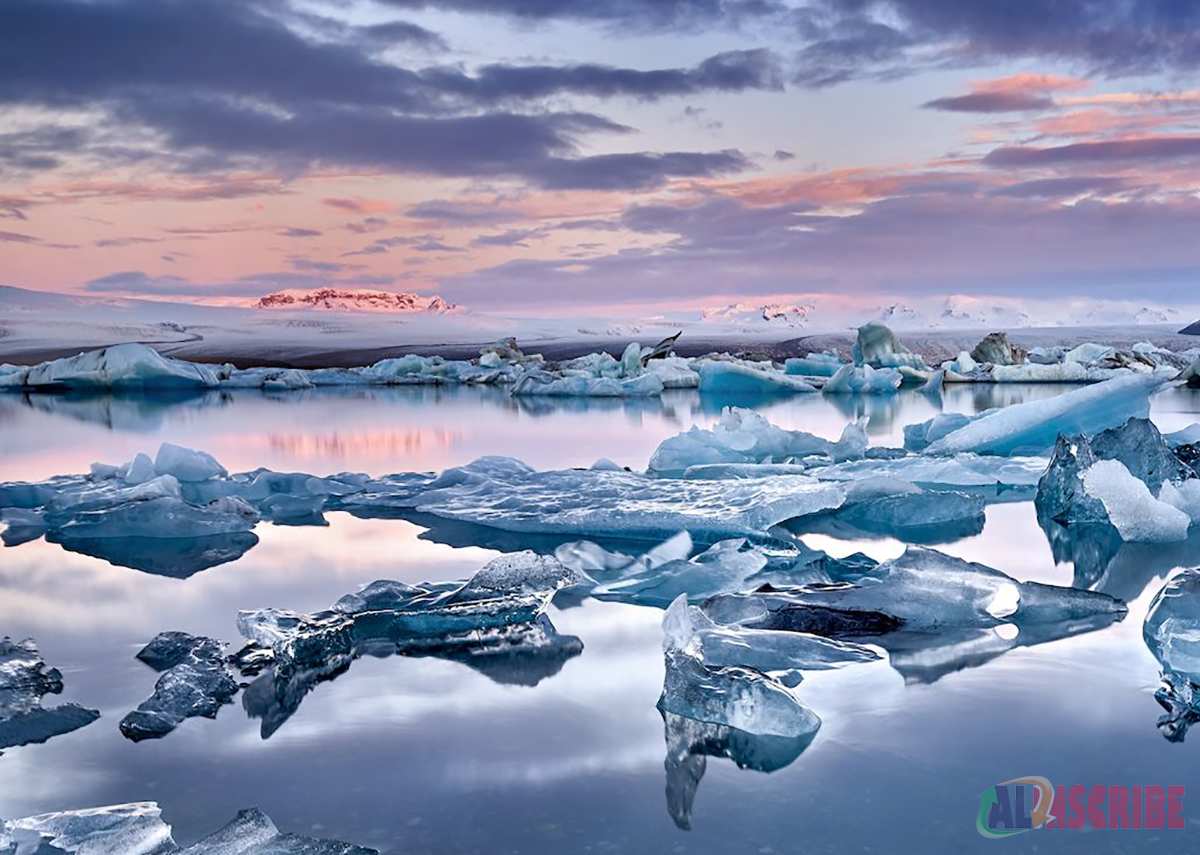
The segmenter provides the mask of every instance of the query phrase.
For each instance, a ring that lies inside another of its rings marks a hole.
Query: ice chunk
[[[852,365],[843,365],[821,388],[825,394],[834,393],[894,394],[902,384],[902,374],[894,368],[875,369],[868,365],[858,366]]]
[[[693,466],[720,463],[766,463],[785,462],[811,455],[826,455],[837,461],[861,457],[868,443],[864,427],[856,422],[847,426],[837,443],[800,431],[791,431],[775,426],[759,413],[752,410],[733,407],[723,409],[718,423],[708,430],[696,427],[663,441],[651,457],[648,469],[657,472],[679,472]]]
[[[921,392],[930,396],[940,396],[944,388],[946,374],[946,370],[937,370],[921,388]]]
[[[16,855],[41,855],[53,852],[71,855],[172,855],[178,851],[171,836],[171,827],[161,820],[161,809],[153,801],[45,814],[4,822],[3,829],[9,833],[21,831],[38,835],[51,849],[16,850]]]
[[[1172,576],[1153,598],[1143,625],[1143,636],[1148,647],[1165,669],[1183,676],[1193,683],[1200,683],[1200,568],[1184,569]]]
[[[227,826],[183,850],[173,840],[170,826],[162,820],[160,807],[154,801],[45,814],[0,823],[0,851],[10,855],[50,855],[55,852],[70,855],[378,855],[378,851],[331,840],[322,840],[279,831],[272,821],[258,809],[242,810]],[[10,842],[16,849],[4,848]]]
[[[982,496],[949,491],[927,491],[908,482],[882,477],[871,477],[849,483],[845,505],[836,510],[807,517],[787,525],[793,531],[822,533],[845,539],[891,537],[903,542],[927,544],[950,542],[980,533],[985,524],[985,502]]]
[[[41,706],[43,697],[48,694],[57,694],[63,691],[62,675],[56,668],[47,669],[32,638],[16,642],[5,636],[0,641],[0,749],[41,742],[55,736],[71,732],[99,718],[100,712],[71,703],[49,708]]]
[[[145,500],[131,501],[113,507],[76,513],[57,529],[63,537],[72,539],[121,537],[170,538],[192,538],[252,530],[259,517],[252,506],[234,497],[217,500],[202,508],[173,497],[162,497]]]
[[[1122,424],[1132,416],[1145,418],[1149,411],[1149,395],[1163,384],[1163,378],[1130,375],[1046,399],[1014,405],[986,413],[931,443],[924,451],[929,454],[945,455],[968,451],[978,453],[1007,455],[1022,449],[1040,450],[1053,446],[1059,433],[1091,435]]]
[[[706,770],[707,757],[728,758],[740,768],[769,773],[784,768],[794,762],[812,742],[816,730],[794,737],[771,736],[749,733],[723,725],[704,722],[663,711],[666,745],[665,771],[668,812],[679,829],[690,829],[693,806],[698,786]]]
[[[1186,513],[1189,517],[1193,526],[1200,523],[1200,479],[1193,478],[1177,484],[1170,482],[1165,482],[1162,486],[1159,496],[1159,500]]]
[[[844,364],[836,353],[811,353],[805,357],[795,358],[790,358],[785,361],[785,373],[792,375],[824,377],[832,377]]]
[[[698,366],[700,392],[714,392],[760,394],[800,393],[817,392],[816,388],[809,383],[769,367],[758,367],[739,362],[706,360]]]
[[[1200,387],[1200,359],[1196,359],[1192,364],[1179,373],[1175,379],[1185,383],[1188,387],[1195,388]]]
[[[149,482],[156,478],[159,474],[152,460],[144,453],[139,452],[132,460],[117,468],[116,476],[128,484],[135,485]]]
[[[779,476],[736,482],[650,478],[632,473],[595,470],[532,471],[515,460],[502,467],[493,459],[487,465],[488,474],[477,468],[461,475],[450,469],[435,481],[454,485],[432,489],[403,500],[403,504],[443,518],[466,521],[508,531],[658,540],[681,530],[717,537],[760,533],[782,521],[839,506],[844,498],[842,488],[800,476]]]
[[[884,324],[877,322],[870,322],[858,329],[856,341],[852,349],[853,364],[860,366],[867,365],[877,368],[906,366],[916,368],[926,368],[924,361],[919,355],[912,353],[899,342],[892,331]]]
[[[1005,332],[994,332],[989,334],[972,350],[970,355],[975,361],[995,365],[1014,365],[1026,362],[1027,353],[1023,349],[1012,344]]]
[[[1046,459],[1041,457],[999,457],[962,453],[949,457],[907,456],[889,460],[874,459],[847,461],[834,465],[810,469],[809,474],[821,480],[840,481],[853,481],[874,477],[897,479],[923,486],[982,487],[1001,485],[1007,487],[1031,487],[1037,484],[1046,469]]]
[[[1045,475],[1039,480],[1036,507],[1041,517],[1065,523],[1104,522],[1109,518],[1101,502],[1084,490],[1080,475],[1098,460],[1119,460],[1137,478],[1145,483],[1152,493],[1157,493],[1165,481],[1185,479],[1192,474],[1148,419],[1132,418],[1119,427],[1107,429],[1090,438],[1060,436]]]
[[[765,589],[750,595],[720,595],[704,604],[705,611],[718,623],[741,623],[754,628],[810,631],[822,635],[878,634],[903,628],[916,630],[949,627],[988,627],[1006,621],[1018,624],[1076,620],[1101,615],[1122,615],[1126,605],[1108,595],[1032,582],[1020,582],[993,568],[955,558],[927,548],[910,546],[903,555],[834,584]]]
[[[940,414],[925,422],[905,426],[903,430],[904,436],[904,449],[914,452],[921,451],[934,442],[968,424],[980,416],[971,417],[963,414],[953,413],[949,414]]]
[[[1114,353],[1115,349],[1110,346],[1090,342],[1081,344],[1070,350],[1064,356],[1064,362],[1073,362],[1087,365],[1094,363]]]
[[[1085,493],[1101,502],[1112,524],[1125,541],[1168,542],[1186,539],[1191,517],[1180,509],[1155,498],[1146,483],[1133,476],[1123,463],[1117,460],[1102,460],[1094,463],[1081,474]]]
[[[156,684],[153,695],[124,717],[119,724],[122,734],[132,741],[163,737],[172,731],[187,718],[200,716],[214,718],[222,705],[229,703],[239,688],[226,666],[221,643],[211,638],[190,636],[185,633],[173,632],[160,634],[138,653],[137,657],[156,670],[163,671]]]
[[[821,725],[819,717],[801,703],[779,682],[753,669],[740,667],[708,667],[696,656],[674,646],[671,636],[663,640],[666,665],[664,685],[658,704],[660,711],[708,723],[728,726],[748,733],[789,738],[812,738]]]
[[[592,593],[597,599],[610,599],[664,608],[681,595],[696,601],[720,592],[738,589],[767,565],[768,559],[761,551],[749,546],[743,538],[721,541],[688,561],[681,559],[639,568],[629,567],[618,579],[598,586]]]
[[[154,468],[158,475],[171,475],[181,482],[193,482],[228,477],[228,472],[208,453],[189,449],[169,443],[162,443],[155,459]]]
[[[70,357],[50,361],[9,373],[0,374],[0,388],[49,388],[130,390],[176,388],[210,388],[218,385],[218,378],[213,368],[163,356],[146,344],[128,343],[108,347]]]
[[[626,379],[583,377],[558,377],[543,372],[525,374],[512,387],[512,395],[530,395],[576,397],[643,397],[660,395],[664,387],[662,379],[656,373],[648,373]]]
[[[765,673],[839,668],[851,664],[876,661],[881,657],[870,648],[853,642],[830,639],[806,633],[716,625],[698,606],[689,605],[686,595],[681,595],[671,603],[663,618],[664,644],[669,649],[680,650],[700,659],[708,667],[744,666]]]
[[[974,374],[981,369],[973,357],[965,351],[961,351],[955,360],[947,362],[943,364],[943,370],[949,373],[960,376],[965,376]]]
[[[1174,448],[1185,445],[1191,445],[1200,443],[1200,423],[1193,424],[1181,430],[1168,434],[1163,437],[1167,444]]]

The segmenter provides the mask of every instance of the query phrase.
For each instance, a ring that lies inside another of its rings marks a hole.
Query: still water
[[[132,657],[154,634],[171,628],[237,642],[236,610],[264,606],[314,612],[375,578],[415,581],[465,578],[497,553],[479,544],[438,544],[418,524],[329,514],[327,527],[258,526],[259,542],[241,557],[181,579],[120,567],[40,540],[0,551],[0,635],[35,638],[45,659],[63,672],[67,691],[46,704],[74,701],[101,710],[102,719],[75,732],[0,755],[0,817],[153,799],[184,844],[221,826],[240,808],[259,806],[284,830],[342,839],[393,853],[629,853],[958,852],[985,846],[1074,853],[1191,850],[1200,818],[1200,778],[1194,744],[1167,742],[1156,728],[1158,666],[1140,638],[1149,600],[1175,567],[1200,564],[1200,538],[1165,548],[1126,546],[1099,567],[1058,562],[1029,502],[990,505],[984,532],[937,548],[1028,580],[1092,586],[1129,600],[1129,617],[1103,630],[1054,640],[971,637],[952,649],[912,651],[907,657],[808,676],[797,693],[825,722],[811,745],[787,766],[767,774],[712,756],[697,789],[690,830],[678,829],[666,810],[664,721],[655,708],[663,677],[659,610],[588,600],[550,608],[556,630],[582,640],[583,653],[545,667],[488,672],[436,658],[362,658],[340,677],[318,685],[274,732],[244,712],[240,696],[214,720],[190,719],[164,739],[131,744],[116,723],[151,693],[156,675]],[[498,390],[465,388],[214,394],[186,399],[38,396],[0,396],[0,482],[85,471],[92,461],[121,462],[164,441],[211,451],[230,471],[256,468],[317,473],[437,470],[490,454],[516,456],[541,469],[588,465],[602,456],[641,469],[660,440],[696,424],[709,425],[726,403],[756,407],[779,425],[836,439],[849,418],[866,415],[874,445],[900,445],[903,425],[930,418],[939,408],[917,392],[849,404],[817,396],[727,401],[683,392],[645,401],[516,402]],[[1042,775],[1056,784],[1185,784],[1187,831],[1039,831],[1001,843],[983,840],[973,828],[981,791],[1021,775]],[[951,388],[941,409],[968,413],[1063,392],[1058,387]],[[1165,433],[1200,420],[1200,394],[1179,389],[1154,398],[1152,418]],[[806,541],[837,556],[860,550],[882,560],[904,551],[896,540],[853,542],[812,535]]]

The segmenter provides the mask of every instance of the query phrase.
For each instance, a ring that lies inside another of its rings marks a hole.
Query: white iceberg
[[[47,388],[136,390],[147,389],[213,388],[220,382],[213,367],[165,357],[147,345],[130,343],[112,346],[0,374],[0,388],[29,389]]]
[[[933,441],[924,449],[927,455],[949,455],[965,452],[1006,455],[1022,450],[1039,451],[1053,446],[1059,434],[1090,436],[1105,429],[1121,425],[1131,417],[1147,418],[1149,411],[1149,396],[1166,381],[1163,377],[1129,375],[1046,399],[1019,404],[987,412]],[[906,446],[909,437],[906,429]]]
[[[1169,542],[1185,540],[1192,521],[1188,513],[1154,497],[1146,483],[1132,475],[1127,467],[1118,460],[1101,460],[1094,463],[1082,473],[1082,482],[1087,493],[1102,502],[1110,521],[1120,534],[1123,540],[1145,542]]]
[[[863,425],[856,423],[848,425],[836,443],[805,432],[787,430],[774,425],[763,415],[753,410],[734,407],[723,408],[718,422],[710,430],[696,427],[663,441],[651,457],[648,467],[653,472],[679,472],[695,466],[711,464],[741,464],[782,463],[812,455],[828,456],[835,461],[846,460],[861,456],[869,443]]]
[[[884,394],[894,394],[902,384],[903,378],[899,370],[892,368],[875,369],[868,365],[859,366],[851,365],[843,365],[822,387],[823,393]]]

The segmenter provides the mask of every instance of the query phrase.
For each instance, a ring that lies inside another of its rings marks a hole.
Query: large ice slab
[[[0,851],[6,855],[173,855],[378,855],[377,851],[334,840],[323,840],[280,831],[268,817],[256,808],[241,811],[229,824],[185,849],[177,845],[157,803],[139,802],[104,807],[56,812],[0,822]]]
[[[950,542],[980,533],[985,524],[985,500],[981,495],[947,490],[927,490],[906,481],[876,476],[847,482],[846,500],[840,508],[802,518],[786,524],[792,531],[821,533],[844,539],[891,537],[907,543],[929,544]]]
[[[0,639],[0,749],[44,742],[52,737],[71,732],[96,720],[101,713],[73,703],[52,707],[44,707],[41,702],[46,695],[62,693],[64,687],[61,673],[55,668],[47,668],[32,639],[17,641],[5,637]]]
[[[881,394],[888,395],[896,393],[902,384],[903,378],[901,372],[893,368],[873,368],[869,365],[844,365],[823,385],[822,392],[826,394]]]
[[[813,455],[830,457],[834,462],[861,457],[869,443],[863,426],[856,422],[847,426],[839,440],[835,442],[804,432],[779,428],[756,411],[735,407],[723,408],[718,422],[710,430],[696,427],[663,441],[651,456],[648,469],[657,472],[681,472],[693,466],[723,463],[788,463]]]
[[[816,392],[816,387],[796,377],[777,370],[769,365],[761,366],[722,360],[702,360],[698,366],[700,392],[738,393],[763,395],[805,393]]]
[[[147,345],[131,343],[116,345],[0,374],[0,388],[21,389],[111,389],[122,390],[208,388],[218,386],[218,375],[212,367],[165,357]]]
[[[1046,399],[1019,404],[988,412],[930,442],[924,453],[935,455],[947,455],[965,452],[1006,455],[1025,450],[1036,451],[1053,447],[1059,434],[1079,434],[1089,436],[1124,423],[1131,417],[1147,418],[1149,411],[1149,396],[1166,381],[1162,376],[1130,375]]]
[[[1022,624],[1077,620],[1100,615],[1124,615],[1125,604],[1104,594],[1032,582],[1019,582],[1001,571],[925,548],[910,546],[901,557],[862,570],[857,577],[846,577],[834,584],[763,589],[747,595],[722,595],[709,600],[703,608],[717,623],[739,623],[759,629],[793,629],[825,635],[881,634],[901,629],[938,629],[946,627],[991,627],[1003,622]]]
[[[662,379],[657,373],[646,373],[639,376],[622,378],[581,376],[559,377],[547,372],[526,373],[512,385],[511,393],[517,396],[589,397],[646,397],[660,395],[665,387]]]
[[[122,719],[119,726],[123,735],[134,742],[162,737],[170,733],[188,717],[215,718],[222,705],[229,703],[238,690],[238,686],[226,666],[221,643],[213,638],[191,636],[181,632],[166,632],[158,635],[137,654],[137,658],[162,674],[156,683],[153,695]]]
[[[821,480],[850,482],[876,477],[900,480],[923,486],[958,487],[1034,487],[1046,470],[1047,458],[1031,456],[1000,457],[961,452],[953,456],[935,457],[912,455],[889,460],[871,459],[846,461],[839,464],[808,469],[808,473]]]
[[[778,476],[737,482],[651,478],[632,473],[603,470],[562,470],[538,472],[512,459],[486,458],[456,470],[448,470],[427,490],[402,501],[419,511],[509,531],[659,540],[683,529],[705,537],[736,536],[761,533],[777,523],[841,505],[844,493],[841,487],[798,476]],[[440,482],[454,486],[437,487]]]

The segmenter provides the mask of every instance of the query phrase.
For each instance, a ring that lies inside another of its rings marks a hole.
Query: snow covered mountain
[[[291,289],[278,291],[260,298],[252,307],[259,309],[311,309],[336,311],[413,313],[444,314],[455,311],[458,307],[439,296],[423,297],[413,293],[401,293],[364,289],[345,289],[324,288],[315,290]]]
[[[792,305],[775,303],[762,305],[750,303],[735,303],[720,307],[704,309],[701,313],[700,322],[726,324],[752,329],[800,328],[807,327],[810,315],[815,308],[814,304]]]

